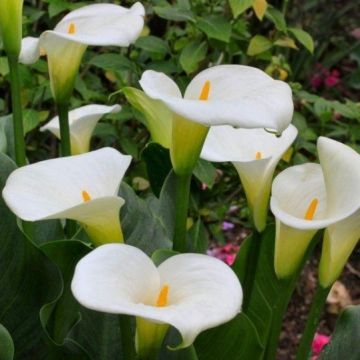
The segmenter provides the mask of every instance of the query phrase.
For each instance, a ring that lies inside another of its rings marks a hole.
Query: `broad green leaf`
[[[13,360],[14,356],[14,344],[12,340],[11,336],[7,330],[4,326],[0,324],[0,360]]]
[[[215,15],[211,15],[206,17],[201,18],[197,21],[196,26],[207,35],[208,38],[213,39],[219,40],[227,43],[230,41],[231,31],[231,25],[229,21],[222,16]]]
[[[287,30],[287,27],[285,18],[283,13],[275,8],[273,7],[268,7],[265,15],[269,20],[273,22],[277,30],[284,32],[288,31]]]
[[[174,193],[173,175],[170,173],[167,180],[164,185],[159,199],[152,195],[148,196],[144,201],[136,195],[131,187],[124,183],[120,186],[119,196],[123,197],[126,202],[121,211],[121,223],[126,243],[136,246],[145,252],[150,255],[156,250],[160,248],[171,248],[172,243],[171,240],[173,236],[173,203]]]
[[[159,100],[155,100],[150,98],[142,91],[138,89],[130,87],[124,87],[122,90],[126,98],[134,108],[141,112],[144,116],[144,124],[148,129],[154,142],[158,143],[166,148],[170,148],[171,143],[172,119],[172,112]]]
[[[253,0],[229,0],[229,2],[233,15],[234,18],[236,18],[245,11],[252,6],[253,2]]]
[[[188,75],[198,70],[200,62],[206,58],[207,50],[207,46],[205,42],[192,41],[182,49],[179,60],[181,66]]]
[[[169,46],[166,41],[158,37],[149,35],[151,36],[145,36],[141,37],[135,42],[135,46],[141,48],[141,49],[151,53],[155,53],[161,55],[165,55],[170,51]]]
[[[255,328],[250,319],[243,313],[241,313],[229,322],[213,329],[207,330],[199,335],[195,342],[195,348],[197,352],[199,360],[239,359],[260,360],[262,355],[263,350]]]
[[[0,152],[6,153],[8,155],[13,159],[15,158],[14,137],[13,132],[12,115],[6,115],[8,116],[4,116],[0,117]]]
[[[105,53],[107,54],[102,54],[94,56],[90,61],[89,63],[95,66],[105,70],[134,70],[135,64],[129,60],[129,59],[122,55],[117,53]]]
[[[199,159],[193,171],[194,175],[203,183],[204,183],[211,189],[215,182],[216,174],[216,170],[214,166],[211,162],[201,159]]]
[[[311,53],[315,52],[314,51],[314,43],[312,38],[310,34],[303,30],[299,28],[287,28],[303,46]]]
[[[156,143],[149,143],[145,148],[142,153],[142,157],[145,161],[149,179],[153,192],[158,198],[165,180],[172,168],[170,157],[169,150]]]
[[[37,127],[41,121],[40,117],[38,112],[32,109],[25,109],[23,112],[24,133],[25,134]]]
[[[20,360],[27,359],[41,360],[46,358],[48,352],[39,318],[39,311],[43,305],[54,300],[58,294],[61,281],[60,275],[54,264],[19,231],[15,217],[0,198],[0,244],[1,248],[0,257],[0,286],[1,290],[0,303],[0,321],[8,330],[12,337],[15,347],[15,358]],[[5,154],[0,154],[0,190],[2,190],[9,173],[15,169],[15,165]]]
[[[262,53],[270,49],[273,45],[270,40],[269,40],[265,37],[261,35],[255,35],[250,41],[247,51],[248,56],[254,56]]]
[[[163,262],[167,259],[179,253],[170,249],[158,249],[152,254],[151,258],[154,263],[157,267]]]
[[[266,0],[254,0],[252,5],[255,13],[257,17],[260,21],[262,20],[265,14],[268,4]]]
[[[8,64],[7,57],[3,56],[4,57],[0,57],[0,74],[3,78],[4,77],[9,73],[9,68]]]
[[[324,349],[321,353],[319,360],[336,360],[341,359],[352,360],[356,360],[360,359],[360,348],[359,344],[360,340],[360,305],[355,306],[348,306],[340,315],[336,323],[335,330],[331,337],[331,341]]]
[[[154,12],[160,17],[167,20],[174,21],[191,21],[191,22],[195,21],[195,17],[193,13],[190,9],[184,7],[178,6],[157,6],[153,7]]]
[[[206,229],[204,224],[203,223],[200,218],[193,224],[193,225],[188,232],[189,250],[190,252],[201,253],[205,253],[209,246],[209,236]]]

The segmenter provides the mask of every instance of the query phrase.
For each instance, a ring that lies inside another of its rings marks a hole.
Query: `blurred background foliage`
[[[126,86],[137,86],[143,70],[150,69],[167,73],[184,89],[192,77],[199,71],[211,65],[232,63],[259,67],[273,77],[289,82],[293,89],[295,106],[293,123],[300,130],[297,140],[280,165],[279,170],[289,165],[316,160],[316,140],[321,134],[344,142],[360,151],[360,109],[358,92],[360,88],[360,10],[356,1],[294,0],[280,0],[267,2],[263,0],[179,0],[171,3],[165,0],[153,0],[144,2],[146,9],[146,26],[142,35],[133,46],[126,49],[89,47],[84,59],[71,102],[71,109],[90,103],[122,104],[123,111],[108,116],[97,125],[92,147],[113,146],[135,158],[127,180],[140,195],[145,197],[158,186],[157,179],[148,179],[147,167],[160,176],[169,170],[168,154],[157,146],[148,146],[150,138],[141,113],[129,105],[120,90]],[[231,164],[212,164],[202,161],[197,166],[193,189],[191,216],[189,226],[197,239],[196,250],[206,250],[209,232],[212,240],[224,242],[223,221],[227,220],[238,229],[247,227],[248,211],[237,173]],[[28,156],[31,162],[57,157],[57,140],[49,133],[41,133],[38,129],[56,113],[50,93],[46,59],[42,58],[32,66],[21,66],[22,92]],[[68,11],[94,2],[90,1],[42,0],[24,0],[24,36],[38,36],[42,31],[53,28]],[[11,131],[9,111],[8,68],[3,50],[0,55],[0,146],[11,155],[12,147],[7,136]],[[120,4],[129,7],[133,2],[127,1]]]

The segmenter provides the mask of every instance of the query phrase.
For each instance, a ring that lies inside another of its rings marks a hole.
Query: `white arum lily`
[[[131,156],[124,155],[111,148],[104,148],[99,150],[80,155],[42,161],[37,163],[19,168],[10,175],[3,190],[3,198],[11,210],[20,218],[27,221],[35,221],[49,219],[74,219],[82,224],[95,245],[111,242],[124,242],[120,224],[119,215],[120,208],[124,204],[124,200],[117,195],[121,181],[131,161]]]
[[[150,70],[144,72],[139,83],[148,97],[161,101],[173,112],[171,155],[174,168],[178,173],[189,172],[197,159],[210,126],[215,125],[230,125],[243,128],[268,128],[280,133],[288,127],[292,118],[293,108],[291,89],[286,83],[273,79],[261,70],[252,67],[239,65],[219,65],[204,70],[192,79],[183,96],[175,82],[164,74]]]
[[[178,347],[185,347],[191,345],[199,333],[205,330],[229,321],[240,312],[242,300],[242,290],[238,279],[232,270],[225,264],[219,260],[206,255],[198,254],[180,254],[169,258],[156,267],[148,256],[137,248],[129,245],[119,244],[107,244],[96,249],[86,256],[77,264],[71,287],[75,298],[84,306],[91,309],[108,313],[133,315],[137,317],[137,350],[142,359],[152,358],[148,354],[159,349],[168,325],[175,327],[180,333],[182,337],[182,344]]]
[[[302,260],[309,244],[318,229],[326,228],[321,267],[320,275],[325,278],[332,279],[338,275],[346,261],[344,255],[348,256],[355,245],[359,234],[359,228],[356,221],[359,217],[357,212],[360,207],[360,155],[349,147],[339,142],[323,137],[319,137],[317,146],[320,164],[309,163],[288,168],[276,177],[272,185],[271,209],[276,218],[275,269],[279,278],[289,277],[298,267]],[[320,282],[324,283],[329,281],[320,278]]]
[[[102,116],[106,114],[119,112],[121,109],[121,105],[107,106],[103,105],[91,104],[73,110],[69,112],[69,123],[72,155],[76,155],[88,152],[90,147],[90,142],[91,136],[96,125]],[[50,130],[60,140],[60,130],[59,117],[57,116],[52,119],[44,126],[39,129],[42,131]]]
[[[32,38],[24,38],[23,43],[22,50],[20,54],[20,61],[26,64],[35,62],[39,57],[41,53],[46,53],[48,60],[51,86],[54,97],[59,104],[67,101],[71,94],[76,75],[84,52],[88,45],[101,46],[114,46],[127,47],[138,38],[142,30],[144,23],[144,8],[140,3],[136,3],[129,9],[113,4],[95,4],[83,7],[73,11],[68,14],[58,23],[53,31],[44,31],[38,39]]]
[[[215,162],[223,162],[228,161],[232,162],[238,173],[244,188],[249,206],[252,212],[254,224],[258,231],[262,231],[265,227],[272,179],[276,167],[281,158],[296,138],[297,134],[297,130],[292,124],[280,136],[268,132],[263,129],[236,129],[230,126],[215,126],[211,128],[206,139],[200,156],[204,159]]]

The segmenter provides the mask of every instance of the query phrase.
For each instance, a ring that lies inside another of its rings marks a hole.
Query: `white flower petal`
[[[318,150],[320,162],[324,174],[327,196],[327,216],[341,220],[353,214],[356,210],[360,208],[360,155],[348,146],[334,140],[323,137],[318,138]]]
[[[21,47],[21,51],[19,57],[19,62],[25,64],[32,64],[36,62],[39,58],[40,56],[40,52],[39,39],[34,37],[26,37],[22,40]]]
[[[120,105],[108,106],[103,105],[91,104],[69,111],[69,123],[72,154],[76,155],[82,153],[89,151],[89,148],[91,136],[96,125],[100,119],[105,114],[118,112],[122,109]],[[39,129],[42,131],[49,130],[60,139],[59,117],[57,116],[52,119],[44,126]]]
[[[298,229],[311,230],[323,228],[337,220],[335,219],[326,217],[327,200],[323,173],[320,165],[311,163],[295,166],[287,169],[280,173],[274,180],[272,187],[272,194],[270,204],[273,214],[283,223],[289,226]],[[313,220],[305,220],[305,215],[313,199],[317,199],[318,203]]]
[[[287,128],[292,118],[293,106],[291,91],[290,87],[282,81],[274,80],[266,74],[258,69],[240,65],[218,65],[201,72],[194,78],[187,88],[184,99],[180,99],[173,91],[169,91],[167,86],[161,84],[160,76],[157,82],[151,83],[147,81],[140,84],[149,97],[161,100],[175,113],[190,120],[207,125],[229,125],[246,128],[269,128],[281,132]],[[206,81],[210,81],[210,90],[208,100],[204,101],[198,100],[202,88]]]
[[[132,314],[132,310],[146,306],[141,303],[152,301],[157,295],[160,284],[159,274],[155,266],[149,258],[140,250],[132,246],[121,244],[108,244],[97,248],[80,260],[76,267],[71,286],[72,291],[76,299],[84,306],[91,309],[111,313],[128,313]]]
[[[128,46],[138,38],[143,28],[145,11],[143,7],[140,3],[136,3],[129,9],[113,4],[95,4],[86,6],[73,11],[63,18],[54,29],[54,33],[58,36],[64,39],[81,43],[86,45],[103,46]],[[74,33],[69,33],[70,26],[74,26]]]
[[[195,254],[186,254],[176,255],[165,261],[160,265],[157,272],[151,263],[141,251],[128,245],[106,245],[95,250],[80,261],[76,268],[72,286],[73,294],[81,304],[92,309],[106,312],[133,315],[157,322],[170,324],[179,330],[183,338],[182,346],[189,346],[201,331],[221,324],[233,318],[240,311],[242,300],[242,290],[238,279],[229,267],[219,260],[205,255]],[[164,285],[169,285],[168,301],[167,305],[162,307],[154,306],[160,291]]]
[[[104,197],[117,195],[121,180],[131,161],[131,157],[122,154],[112,148],[104,148],[86,154],[43,161],[17,169],[10,175],[3,191],[3,197],[9,207],[16,215],[25,220],[32,221],[40,220],[62,212],[83,203],[83,191],[86,191],[92,200]]]
[[[169,306],[163,308],[163,312],[159,314],[158,320],[170,324],[179,330],[183,338],[182,346],[187,346],[191,344],[199,333],[207,329],[217,326],[230,320],[240,312],[243,297],[241,286],[238,279],[230,267],[229,267],[219,260],[206,255],[196,254],[181,254],[172,257],[163,262],[158,268],[160,275],[162,285],[169,284]]]
[[[230,126],[217,126],[211,127],[203,148],[201,157],[211,161],[232,161],[238,172],[245,190],[249,205],[253,212],[254,220],[256,226],[259,231],[263,230],[266,220],[268,200],[270,192],[272,177],[277,164],[283,155],[297,136],[297,129],[291,124],[279,137],[262,129],[236,129]],[[259,159],[255,158],[259,155]]]

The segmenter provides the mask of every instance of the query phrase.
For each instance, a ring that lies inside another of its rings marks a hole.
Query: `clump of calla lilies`
[[[279,171],[278,165],[296,140],[298,129],[291,123],[294,109],[291,87],[286,83],[272,78],[260,69],[244,65],[223,64],[204,69],[192,78],[183,94],[173,79],[163,73],[150,70],[144,71],[137,87],[128,86],[121,89],[124,99],[143,114],[151,139],[169,152],[172,164],[175,190],[171,199],[174,209],[172,246],[159,263],[143,249],[128,243],[122,228],[122,214],[132,207],[120,194],[119,190],[132,161],[132,157],[110,147],[91,149],[91,138],[96,125],[105,116],[122,111],[121,104],[90,104],[70,110],[69,106],[75,81],[87,46],[105,46],[128,47],[141,35],[146,17],[143,5],[137,2],[129,8],[103,3],[79,7],[62,18],[53,30],[46,30],[40,36],[22,38],[22,0],[0,0],[0,27],[5,50],[14,75],[11,79],[16,161],[17,167],[8,177],[2,191],[2,197],[30,242],[32,237],[31,223],[58,218],[69,239],[85,243],[89,251],[71,270],[71,292],[76,302],[84,307],[98,312],[130,316],[133,321],[128,323],[137,359],[156,360],[163,348],[175,352],[190,348],[195,359],[202,359],[201,348],[193,345],[197,337],[211,329],[231,327],[234,321],[241,319],[250,323],[245,329],[255,328],[251,321],[255,309],[257,318],[262,318],[261,308],[251,305],[256,302],[255,272],[265,264],[258,261],[265,236],[276,222],[272,239],[274,252],[266,255],[280,284],[288,284],[297,278],[319,232],[322,251],[319,264],[317,296],[313,307],[322,307],[332,285],[340,275],[360,236],[360,155],[348,146],[326,137],[320,137],[317,142],[319,162],[301,164]],[[243,192],[239,195],[246,198],[253,235],[246,240],[247,247],[232,267],[209,255],[189,252],[187,221],[193,171],[200,158],[216,164],[230,162],[237,171]],[[17,64],[35,64],[41,55],[47,57],[51,90],[58,113],[39,129],[43,132],[50,131],[60,142],[59,157],[28,164],[24,144],[20,104],[17,100],[19,91]],[[299,351],[299,360],[309,353],[319,314],[311,310]],[[275,336],[262,344],[263,349],[277,347],[276,329],[267,324]],[[178,331],[180,341],[170,346],[166,341],[169,330]],[[235,333],[240,337],[232,340],[240,345],[255,333]],[[249,354],[243,359],[256,359],[249,344]],[[85,233],[85,240],[76,240],[79,233]],[[149,232],[148,243],[156,241]],[[122,326],[121,333],[128,333]]]

